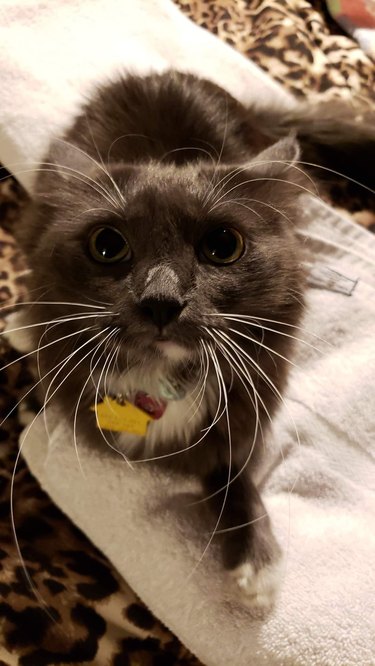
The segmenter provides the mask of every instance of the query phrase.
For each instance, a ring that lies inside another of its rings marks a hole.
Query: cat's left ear
[[[295,136],[291,135],[278,141],[261,152],[249,163],[249,169],[256,171],[257,176],[278,177],[283,177],[285,178],[292,177],[291,171],[295,171],[295,167],[299,160],[301,151]]]
[[[303,192],[313,192],[312,180],[299,165],[300,150],[299,145],[294,136],[291,135],[276,142],[259,153],[247,162],[237,165],[223,165],[215,169],[215,173],[210,182],[214,183],[217,176],[220,187],[214,185],[212,189],[212,196],[205,199],[210,203],[216,201],[223,201],[227,198],[252,198],[256,208],[255,200],[264,201],[276,206],[282,205],[287,208],[292,206]]]

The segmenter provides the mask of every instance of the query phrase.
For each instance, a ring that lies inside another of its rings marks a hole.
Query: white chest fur
[[[120,448],[134,459],[141,440],[144,446],[142,454],[150,458],[162,455],[171,449],[171,444],[177,443],[180,449],[185,449],[199,440],[204,434],[201,429],[210,425],[208,414],[212,412],[217,396],[211,378],[203,377],[193,379],[191,386],[187,385],[185,395],[179,399],[168,400],[164,413],[159,419],[154,420],[149,423],[145,438],[140,438],[125,432],[118,435],[118,441]],[[130,395],[137,391],[143,391],[153,396],[159,397],[161,383],[165,378],[164,369],[160,368],[148,373],[133,370],[109,383],[110,392],[115,394]]]

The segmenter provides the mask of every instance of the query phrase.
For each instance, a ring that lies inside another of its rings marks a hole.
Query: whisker
[[[41,350],[45,349],[50,346],[66,339],[87,331],[92,329],[94,327],[86,327],[86,328],[79,330],[67,335],[65,335],[49,343],[44,345],[41,347],[39,346],[35,349],[21,356],[1,367],[0,371],[2,371],[14,364],[20,362],[35,353],[39,354]]]
[[[375,190],[374,190],[360,182],[346,175],[341,172],[334,170],[331,168],[323,166],[318,164],[305,161],[300,161],[299,159],[298,163],[307,166],[311,166],[334,174],[334,175],[342,177],[342,178],[351,182],[367,190],[373,194],[375,194]]]
[[[182,147],[170,150],[164,153],[159,159],[161,163],[168,155],[179,152],[184,151],[198,151],[208,155],[212,162],[216,162],[215,161],[212,155],[208,151],[204,149],[199,147],[189,146],[184,146],[186,147]]]
[[[298,183],[293,182],[286,179],[271,177],[259,177],[251,179],[238,183],[227,191],[218,199],[214,203],[209,212],[211,212],[217,208],[222,199],[238,188],[248,184],[259,182],[279,182],[294,186],[298,189],[305,192],[310,195],[313,196],[319,200],[320,198],[315,195],[305,187]]]
[[[33,384],[33,385],[20,399],[11,409],[3,419],[0,423],[0,428],[4,424],[6,420],[19,406],[23,401],[37,386],[43,382],[46,377],[52,373],[55,369],[63,364],[67,360],[71,360],[67,357],[59,362],[53,369],[48,371],[43,377]],[[95,336],[96,337],[100,335],[101,331]],[[88,344],[93,338],[85,343]],[[98,327],[92,327],[94,329]],[[80,348],[77,350],[78,352]]]
[[[119,201],[117,203],[115,198],[112,199],[111,193],[107,190],[107,193],[114,202],[114,205],[119,204],[121,206],[125,206],[125,200],[117,184],[111,175],[106,167],[100,152],[89,122],[88,114],[85,111],[86,121],[89,130],[92,141],[99,159],[99,162],[83,151],[79,149],[84,155],[90,158],[99,169],[101,169],[105,176],[107,176],[113,186],[115,191],[119,197]]]
[[[319,196],[317,185],[311,176],[295,164],[287,160],[254,160],[244,165],[240,165],[224,176],[214,187],[212,193],[217,197],[227,184],[234,178],[242,173],[260,165],[279,164],[293,168],[298,171],[309,180],[315,190],[317,195]],[[218,193],[215,193],[215,189],[222,183],[224,183]],[[213,204],[215,204],[217,199],[215,199]],[[302,162],[298,162],[298,164],[302,164]]]
[[[203,201],[203,207],[207,204],[213,190],[211,190],[212,184],[216,176],[217,171],[220,165],[224,149],[227,136],[228,126],[228,99],[226,96],[226,118],[223,136],[223,139],[215,168],[209,184],[207,190],[206,195]]]
[[[69,315],[60,317],[50,320],[31,324],[18,327],[11,329],[6,329],[0,333],[0,335],[8,335],[12,333],[24,330],[41,326],[47,326],[50,324],[55,324],[73,322],[82,320],[94,317],[106,317],[107,315],[113,313],[95,313],[91,314],[85,314],[81,316],[72,317]]]
[[[194,411],[189,417],[188,421],[191,421],[198,412],[201,406],[204,397],[208,374],[209,370],[208,362],[204,368],[205,358],[202,352],[202,346],[201,344],[199,349],[200,363],[200,370],[198,379],[196,384],[194,388],[191,392],[192,396],[194,394],[200,384],[201,384],[200,388],[192,403],[188,408],[187,413],[195,407]]]
[[[296,435],[297,442],[299,449],[301,446],[300,439],[299,435],[294,419],[291,414],[289,409],[282,395],[275,385],[258,363],[247,353],[234,341],[225,333],[221,331],[221,335],[228,339],[231,344],[235,346],[238,351],[238,353],[247,359],[257,372],[259,376],[261,376],[265,382],[270,388],[274,394],[283,405],[293,426],[294,431]]]
[[[14,499],[15,481],[17,469],[23,447],[30,431],[36,420],[46,407],[46,402],[45,400],[42,406],[28,426],[23,436],[23,439],[18,451],[13,469],[10,486],[10,515],[13,535],[20,563],[27,581],[31,590],[40,604],[45,608],[45,611],[54,623],[56,619],[51,613],[46,603],[33,582],[25,563],[22,553],[17,535],[14,510]],[[3,420],[5,420],[27,395],[30,391],[29,390]],[[47,374],[54,372],[61,362],[54,366]],[[74,371],[78,364],[85,359],[81,359],[71,372]],[[55,374],[51,382],[53,382],[56,376]],[[59,388],[66,378],[66,376],[63,381],[56,390]],[[49,397],[51,399],[56,391]],[[61,367],[56,374],[57,374],[61,371]],[[31,390],[35,388],[34,384]]]
[[[247,527],[267,517],[269,515],[266,513],[262,514],[262,515],[255,518],[247,522],[234,526],[227,528],[221,529],[216,531],[216,534],[222,534],[231,532],[240,529]]]
[[[108,343],[109,339],[117,331],[115,330],[114,332],[110,332],[103,340],[99,342],[94,351],[90,363],[90,371],[88,377],[85,381],[78,397],[76,405],[74,412],[73,423],[73,439],[76,456],[80,469],[82,475],[85,476],[81,463],[78,449],[77,432],[77,422],[79,407],[85,390],[91,378],[93,382],[93,373],[100,362],[106,349],[104,351],[99,357],[96,362],[94,366],[92,365],[96,354],[104,343]]]
[[[243,203],[242,204],[242,200],[228,199],[230,200],[224,199],[226,200],[219,202],[216,206],[215,204],[215,208],[225,205],[232,204],[241,206],[245,208],[254,214],[257,218],[262,220],[264,219],[261,214],[249,206]],[[246,200],[253,201],[257,201],[254,199],[250,199],[250,198]],[[209,210],[213,210],[213,207],[212,209]]]
[[[209,539],[202,553],[190,574],[188,575],[187,580],[189,580],[194,574],[204,557],[216,533],[224,512],[225,507],[228,495],[232,468],[232,440],[229,415],[228,406],[228,400],[227,393],[223,376],[215,351],[212,345],[208,344],[208,351],[217,370],[220,380],[222,388],[225,407],[225,412],[227,425],[228,439],[228,475],[227,484],[224,492],[224,496],[222,504],[216,523]]]
[[[269,323],[273,323],[302,331],[328,345],[333,346],[330,342],[310,331],[302,327],[277,320],[256,316],[227,313],[208,313],[207,316],[212,316],[221,317],[225,319],[237,321],[242,324],[246,324],[282,335],[289,337],[290,335],[276,329],[267,328],[257,322],[265,321]],[[300,342],[306,342],[302,339],[294,336],[290,336],[294,339]],[[315,351],[321,351],[317,347]]]
[[[18,164],[10,165],[11,172],[16,178],[19,174],[41,172],[56,173],[61,176],[63,170],[66,175],[90,187],[101,197],[102,197],[110,204],[117,208],[117,202],[109,196],[107,190],[99,183],[87,175],[72,168],[65,165],[52,162],[36,162],[34,163],[41,166],[18,170],[13,169]],[[0,178],[0,182],[7,179],[10,176],[7,176]]]
[[[156,143],[157,140],[150,136],[144,134],[138,133],[128,133],[118,137],[114,140],[112,142],[109,147],[107,154],[107,162],[109,165],[110,161],[110,154],[112,149],[117,142],[123,139],[128,138],[133,138],[137,137],[139,138],[143,138]]]
[[[118,449],[109,441],[100,425],[98,414],[98,400],[100,387],[103,375],[106,369],[107,364],[109,363],[112,357],[110,354],[103,365],[96,387],[94,404],[94,408],[97,428],[98,428],[100,432],[102,437],[110,449],[111,449],[121,456],[128,466],[133,470],[132,464],[130,462],[125,453]],[[114,333],[115,335],[122,329],[115,329]]]
[[[234,317],[241,319],[241,323],[246,323],[246,320],[255,321],[255,322],[266,321],[271,324],[278,324],[281,326],[286,326],[289,328],[294,328],[305,333],[318,340],[332,346],[330,342],[320,337],[311,331],[295,324],[290,324],[284,321],[281,321],[277,319],[270,319],[266,317],[261,317],[250,315],[240,314],[236,314],[232,312],[222,312],[218,313],[210,312],[205,316],[212,317],[223,317],[227,319]]]
[[[238,335],[263,348],[268,351],[272,354],[274,354],[295,367],[297,368],[300,367],[291,360],[270,347],[262,343],[255,338],[247,335],[241,332],[234,328],[229,327],[228,330]],[[265,329],[268,330],[270,329]],[[290,337],[292,336],[287,336]]]
[[[252,456],[258,434],[258,428],[264,443],[263,431],[261,421],[259,415],[259,408],[258,399],[261,404],[271,423],[272,419],[264,402],[256,389],[252,379],[246,367],[240,357],[237,355],[235,350],[233,350],[239,362],[241,362],[243,366],[243,370],[225,347],[224,343],[222,344],[213,336],[211,331],[206,331],[215,341],[225,358],[227,353],[237,367],[236,374],[243,385],[247,393],[254,408],[256,417],[254,433],[252,444],[248,455],[243,465],[234,477],[229,482],[230,486],[242,473],[247,466]],[[199,504],[207,501],[224,490],[225,486],[222,487],[200,500],[191,503],[191,505]],[[243,375],[249,382],[254,394],[254,400],[252,397],[241,375]]]
[[[19,302],[15,304],[3,305],[0,307],[0,311],[5,309],[18,307],[23,306],[41,305],[39,304],[47,305],[54,305],[73,306],[77,306],[90,308],[105,309],[104,306],[97,306],[89,304],[66,301],[45,301],[38,300],[34,301],[25,301]]]
[[[33,581],[25,562],[22,552],[17,534],[15,515],[15,506],[14,499],[16,475],[18,466],[25,442],[30,430],[40,413],[38,412],[28,427],[22,441],[18,449],[14,464],[10,482],[10,491],[9,508],[11,527],[14,541],[18,557],[21,567],[29,588],[44,611],[54,624],[57,622],[57,618],[50,612],[50,605],[46,602]]]
[[[70,354],[64,361],[62,365],[54,376],[50,382],[46,391],[43,404],[42,409],[44,416],[44,423],[48,438],[50,439],[50,436],[48,428],[46,413],[46,407],[56,393],[69,376],[72,374],[79,364],[83,362],[93,351],[92,349],[70,370],[68,372],[63,379],[59,384],[53,391],[51,395],[49,393],[52,386],[56,378],[69,362],[79,351],[101,335],[105,333],[111,327],[106,327],[105,329],[101,330],[95,335],[91,337],[88,341],[86,341]]]

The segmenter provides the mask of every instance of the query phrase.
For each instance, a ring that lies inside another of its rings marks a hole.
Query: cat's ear
[[[215,169],[210,181],[213,185],[211,197],[207,197],[207,201],[224,201],[224,199],[240,199],[245,202],[250,200],[256,209],[258,202],[266,202],[272,206],[282,205],[287,208],[292,207],[302,193],[314,191],[311,177],[305,173],[298,163],[300,152],[298,141],[292,136],[288,136],[271,145],[247,162],[239,165],[223,165]]]
[[[138,170],[138,165],[130,164],[123,162],[113,162],[107,161],[96,151],[91,155],[81,148],[62,139],[58,139],[52,145],[50,153],[50,160],[53,170],[61,176],[64,181],[70,181],[84,177],[87,179],[103,179],[107,181],[121,173],[122,177],[125,179]]]
[[[300,148],[295,136],[291,135],[278,141],[265,149],[256,156],[249,164],[249,169],[255,170],[258,176],[264,175],[270,177],[293,177],[294,168],[297,164],[300,157]]]
[[[48,160],[51,169],[65,181],[72,181],[72,178],[81,176],[92,177],[97,173],[100,166],[100,162],[78,147],[66,140],[62,139],[56,139],[51,146]]]

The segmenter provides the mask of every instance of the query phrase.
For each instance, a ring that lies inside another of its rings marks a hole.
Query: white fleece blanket
[[[293,98],[254,64],[209,33],[190,22],[170,0],[0,0],[0,162],[16,175],[27,189],[31,189],[35,176],[35,168],[45,155],[51,138],[60,134],[69,125],[80,106],[95,85],[114,77],[121,72],[145,73],[172,68],[193,72],[216,82],[242,101],[262,105],[277,104],[288,108],[294,104]]]
[[[140,465],[131,471],[121,457],[108,451],[104,442],[101,450],[93,449],[84,441],[78,442],[79,464],[73,445],[71,424],[55,411],[46,410],[51,440],[47,442],[43,417],[39,417],[23,438],[22,450],[30,468],[48,494],[107,556],[151,610],[208,666],[373,666],[375,662],[375,485],[374,462],[375,413],[374,394],[375,370],[375,238],[341,218],[320,202],[307,201],[305,215],[311,222],[306,243],[311,261],[311,287],[308,292],[308,310],[299,335],[312,346],[300,343],[284,407],[276,420],[268,446],[264,476],[264,497],[285,556],[281,593],[272,612],[262,617],[242,607],[220,566],[217,549],[212,545],[199,563],[209,536],[200,511],[187,507],[197,495],[197,486]]]

